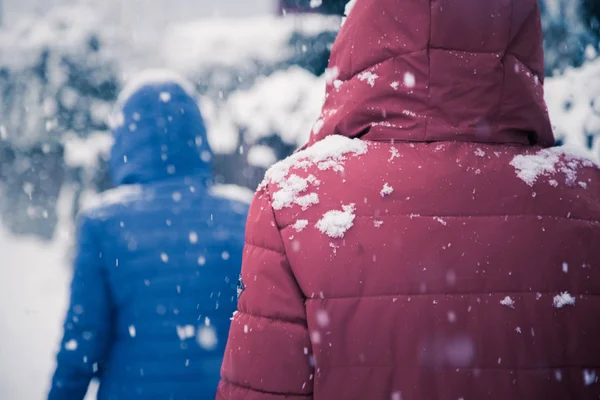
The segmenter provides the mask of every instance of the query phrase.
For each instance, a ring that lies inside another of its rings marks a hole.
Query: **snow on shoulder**
[[[230,184],[221,184],[212,186],[210,190],[211,195],[227,199],[244,203],[249,204],[251,203],[254,196],[254,192],[247,188],[241,186]]]
[[[515,156],[509,164],[515,168],[518,177],[528,185],[533,186],[540,177],[550,177],[548,183],[553,186],[556,186],[556,180],[551,178],[556,174],[560,172],[565,175],[565,184],[572,186],[576,183],[578,170],[584,167],[591,167],[598,166],[584,153],[570,148],[562,147],[543,149],[534,154]]]
[[[333,135],[327,137],[308,148],[298,152],[272,166],[267,172],[264,180],[259,189],[270,184],[276,185],[280,188],[273,192],[273,201],[272,205],[275,210],[279,210],[298,205],[304,210],[313,205],[320,203],[317,192],[306,193],[311,189],[320,186],[320,181],[313,175],[304,178],[298,174],[290,174],[291,169],[307,171],[309,167],[315,167],[321,171],[331,170],[338,173],[344,171],[345,162],[349,156],[357,156],[365,154],[368,148],[367,143],[358,139],[352,139],[338,135]]]

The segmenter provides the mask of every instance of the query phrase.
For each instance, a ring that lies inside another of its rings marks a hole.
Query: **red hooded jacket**
[[[539,12],[536,0],[358,0],[342,29],[332,52],[325,105],[306,148],[272,167],[258,191],[249,214],[242,271],[243,289],[232,325],[222,371],[218,399],[415,400],[533,400],[598,399],[600,395],[600,260],[600,169],[589,160],[550,147],[555,143],[543,98],[543,55]]]

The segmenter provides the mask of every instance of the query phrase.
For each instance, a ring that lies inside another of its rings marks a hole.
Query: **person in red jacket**
[[[306,147],[270,169],[250,208],[242,270],[243,289],[232,324],[217,399],[428,400],[599,399],[600,391],[600,239],[600,170],[594,163],[571,152],[552,148],[554,140],[543,96],[543,57],[540,19],[537,0],[357,0],[332,50],[326,101]]]

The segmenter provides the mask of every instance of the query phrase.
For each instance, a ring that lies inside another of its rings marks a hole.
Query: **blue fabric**
[[[114,132],[116,138],[110,166],[113,178],[121,185],[104,195],[103,204],[80,215],[70,303],[66,318],[63,337],[49,396],[50,400],[82,400],[92,377],[100,378],[99,400],[138,399],[214,399],[231,317],[236,308],[236,293],[243,246],[243,233],[248,205],[216,196],[209,183],[211,175],[210,155],[203,123],[195,102],[178,85],[155,85],[140,89],[124,106],[125,124]],[[163,102],[165,92],[171,93],[169,102]]]

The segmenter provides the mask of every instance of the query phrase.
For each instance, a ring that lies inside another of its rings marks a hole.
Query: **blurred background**
[[[182,73],[196,85],[216,156],[217,181],[255,189],[267,168],[305,142],[324,99],[325,73],[330,48],[338,31],[346,0],[0,0],[0,311],[0,399],[17,400],[42,399],[49,384],[68,291],[73,220],[78,210],[102,191],[110,188],[105,161],[112,142],[106,121],[114,101],[125,80],[148,67],[166,67]],[[540,0],[545,38],[546,62],[546,96],[558,143],[579,147],[600,161],[600,61],[598,55],[600,36],[600,2],[596,0]]]

